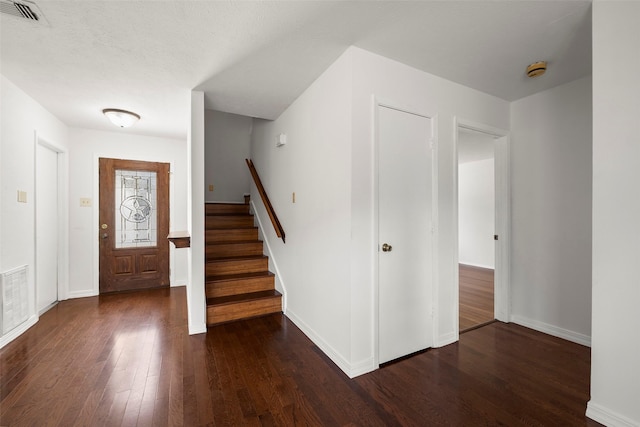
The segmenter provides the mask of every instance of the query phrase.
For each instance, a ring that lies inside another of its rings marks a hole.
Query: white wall
[[[287,313],[347,374],[354,376],[375,369],[375,314],[374,303],[377,244],[374,240],[374,173],[373,96],[378,97],[394,105],[435,116],[438,140],[439,237],[437,243],[439,277],[435,291],[440,310],[436,317],[436,346],[455,341],[457,321],[453,283],[458,271],[454,261],[454,218],[452,213],[455,157],[453,151],[454,115],[506,130],[509,124],[509,106],[507,102],[417,70],[386,58],[352,47],[342,56],[275,122],[255,121],[252,143],[252,156],[287,234],[287,244],[278,243],[269,229],[266,236],[279,269],[287,292]],[[286,132],[289,144],[281,148],[274,148],[275,135]],[[297,204],[290,203],[293,190],[297,197]],[[259,208],[258,216],[265,215]]]
[[[170,190],[170,231],[187,230],[187,161],[186,140],[181,140],[142,136],[120,132],[114,126],[114,131],[110,132],[73,128],[69,128],[70,166],[69,207],[70,215],[70,258],[72,262],[70,272],[69,297],[79,297],[99,294],[98,269],[99,249],[98,244],[99,218],[98,157],[171,163]],[[185,285],[187,281],[187,250],[175,249],[174,245],[170,245],[171,286]],[[92,207],[80,207],[80,200],[84,197],[92,198]]]
[[[278,269],[281,284],[286,290],[286,314],[345,371],[350,370],[350,315],[349,311],[350,263],[350,95],[350,56],[343,56],[320,77],[274,122],[255,120],[252,141],[252,159],[286,234],[286,245],[278,239],[260,201],[260,197],[252,186],[251,198],[264,227],[264,236]],[[287,145],[275,148],[276,136],[281,133],[287,134]],[[296,204],[292,203],[292,192],[296,192]]]
[[[495,199],[494,158],[458,164],[458,173],[459,245],[459,263],[491,269],[495,269],[495,250],[494,246],[495,222]]]
[[[64,149],[68,146],[68,135],[66,126],[15,85],[3,76],[0,76],[0,259],[0,271],[6,271],[27,264],[30,272],[28,278],[30,319],[28,325],[32,324],[38,319],[35,307],[35,211],[34,207],[35,195],[35,139],[36,131],[40,138],[44,138]],[[27,191],[27,203],[17,203],[17,190]],[[8,342],[8,337],[3,337],[0,341],[0,347]],[[67,190],[66,185],[59,190],[66,195]],[[10,338],[17,336],[21,331],[15,330]],[[60,171],[66,177],[67,170]]]
[[[640,17],[640,2],[595,1],[593,5],[593,280],[591,396],[587,411],[588,416],[610,426],[640,426],[640,334],[637,329],[640,324],[640,287],[638,283],[638,266],[640,262],[640,149],[638,125],[640,114],[640,87],[637,76],[640,65],[640,28],[637,24]]]
[[[457,336],[457,297],[454,290],[454,282],[457,275],[455,229],[457,221],[453,214],[456,158],[453,147],[455,131],[454,116],[468,120],[501,129],[509,129],[509,104],[505,101],[423,72],[402,64],[357,48],[351,48],[350,52],[353,57],[353,128],[351,153],[352,223],[351,268],[352,363],[356,366],[366,366],[371,357],[374,346],[373,336],[375,265],[377,243],[374,239],[374,148],[372,96],[399,107],[433,116],[436,128],[438,193],[437,198],[436,271],[434,295],[437,306],[435,317],[435,346],[442,346],[454,341]]]
[[[205,202],[244,202],[243,195],[250,192],[250,174],[245,159],[250,158],[252,122],[253,118],[234,114],[211,110],[205,110]],[[209,191],[209,185],[213,185],[215,190]]]
[[[188,325],[190,334],[206,333],[206,327],[205,267],[204,261],[205,245],[204,191],[205,168],[205,122],[204,93],[200,91],[191,91],[189,103],[191,122],[188,130],[187,145],[187,153],[188,157],[187,164],[188,187],[187,192],[187,228],[191,238],[191,246],[187,249],[188,259],[188,280],[187,287]]]
[[[587,77],[513,102],[511,106],[512,156],[512,256],[511,261],[512,321],[589,346],[591,331],[591,245],[592,157],[591,78]]]

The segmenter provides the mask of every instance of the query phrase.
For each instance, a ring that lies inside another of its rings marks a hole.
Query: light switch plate
[[[208,189],[209,187],[209,191],[214,191],[214,186],[213,184],[209,184]]]
[[[26,191],[18,190],[17,193],[17,201],[20,203],[27,203],[27,193]]]

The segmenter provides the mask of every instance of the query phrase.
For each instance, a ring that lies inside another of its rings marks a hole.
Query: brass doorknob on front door
[[[390,252],[392,250],[392,246],[386,243],[385,242],[382,246],[382,251],[385,252]]]
[[[108,225],[105,223],[101,225],[101,227],[103,230],[108,228]]]

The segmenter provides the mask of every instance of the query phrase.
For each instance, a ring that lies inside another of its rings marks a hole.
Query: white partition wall
[[[640,261],[640,190],[640,147],[637,122],[640,115],[640,87],[636,73],[640,66],[640,29],[640,2],[608,1],[595,1],[593,6],[593,296],[591,391],[586,415],[609,426],[640,426],[640,334],[638,330],[640,323],[640,290],[637,267]]]

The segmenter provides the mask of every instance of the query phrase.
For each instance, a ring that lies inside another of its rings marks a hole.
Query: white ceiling
[[[0,72],[69,126],[109,130],[115,130],[100,113],[103,108],[121,108],[137,112],[143,119],[128,132],[179,138],[186,137],[189,114],[189,92],[193,89],[204,90],[206,108],[273,120],[351,44],[510,101],[591,74],[591,2],[578,0],[524,1],[266,1],[36,1],[37,5],[47,19],[46,26],[1,14]],[[547,74],[536,79],[527,79],[523,73],[528,64],[540,59],[550,62]]]

